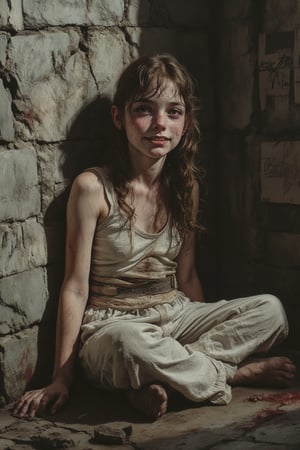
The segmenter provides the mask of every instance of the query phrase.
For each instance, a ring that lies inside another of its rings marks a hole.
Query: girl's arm
[[[185,237],[181,250],[176,260],[177,262],[177,270],[176,274],[178,285],[178,289],[182,291],[188,297],[193,301],[204,301],[204,296],[202,286],[196,269],[195,258],[196,232],[194,231],[188,233]],[[195,180],[192,193],[193,199],[193,219],[196,220],[198,211],[199,197],[199,185]]]
[[[89,285],[88,286],[90,266],[92,243],[96,225],[98,219],[105,214],[106,205],[103,192],[103,187],[96,176],[88,171],[78,176],[74,181],[68,203],[67,214],[66,261],[65,276],[61,291],[57,319],[55,363],[52,383],[44,388],[26,392],[16,405],[13,414],[19,417],[27,416],[31,419],[39,411],[43,410],[48,404],[52,404],[51,412],[55,413],[67,400],[69,396],[69,390],[73,376],[73,368],[79,334],[83,315],[88,297]]]
[[[83,315],[88,297],[89,287],[89,277],[92,245],[96,224],[101,212],[101,197],[104,198],[102,190],[102,197],[100,191],[101,186],[96,176],[88,171],[78,176],[73,185],[68,203],[67,214],[66,262],[64,281],[62,287],[58,312],[56,342],[56,353],[53,380],[60,380],[68,385],[72,382],[73,363],[76,352],[77,342]]]

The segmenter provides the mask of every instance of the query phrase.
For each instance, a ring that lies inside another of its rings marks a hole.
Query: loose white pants
[[[105,389],[138,389],[147,384],[156,382],[169,385],[189,399],[198,402],[207,400],[217,404],[227,404],[231,399],[230,383],[240,363],[252,354],[268,351],[274,343],[278,343],[286,337],[288,332],[288,325],[286,316],[280,301],[272,295],[261,295],[213,303],[192,302],[180,292],[178,297],[173,303],[127,312],[111,309],[104,310],[93,307],[87,309],[83,321],[79,357],[87,377],[96,385]]]

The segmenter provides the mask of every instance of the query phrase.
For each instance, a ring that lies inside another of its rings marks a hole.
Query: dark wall
[[[300,1],[240,1],[224,1],[218,12],[218,20],[220,24],[218,74],[218,150],[217,159],[218,201],[218,264],[219,296],[228,298],[266,292],[279,296],[287,311],[291,327],[289,344],[299,346],[300,338],[298,323],[300,311],[300,134],[299,124],[300,104],[299,78],[300,52],[299,38],[300,18]]]

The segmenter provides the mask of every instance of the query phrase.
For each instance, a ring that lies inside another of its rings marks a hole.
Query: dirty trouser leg
[[[93,334],[87,339],[81,351],[82,363],[93,382],[108,388],[127,389],[131,387],[137,389],[146,384],[154,382],[166,383],[191,400],[200,401],[208,399],[214,403],[228,403],[231,398],[229,383],[234,375],[238,364],[254,352],[267,351],[273,344],[287,335],[287,323],[285,314],[278,298],[268,295],[246,298],[207,304],[191,302],[183,296],[173,305],[166,304],[140,311],[138,315],[116,312],[120,316],[106,320],[93,320],[89,325]]]
[[[207,303],[200,307],[196,303],[192,302],[184,309],[171,333],[178,340],[188,349],[201,352],[223,363],[227,371],[227,382],[231,381],[240,363],[254,353],[267,352],[274,344],[282,341],[288,335],[288,324],[285,312],[279,300],[273,295],[266,294],[227,301],[223,300],[215,303]]]
[[[226,372],[223,364],[198,351],[187,349],[171,336],[165,336],[161,323],[168,323],[170,314],[175,316],[182,311],[182,301],[178,301],[175,305],[168,305],[168,311],[162,310],[160,306],[140,311],[136,316],[129,313],[124,313],[106,320],[96,320],[88,324],[93,328],[93,332],[82,346],[80,354],[81,363],[87,375],[94,384],[109,389],[138,389],[147,384],[158,382],[162,384],[167,384],[191,400],[199,402],[209,399],[212,403],[225,404],[231,400],[231,388],[226,382]]]

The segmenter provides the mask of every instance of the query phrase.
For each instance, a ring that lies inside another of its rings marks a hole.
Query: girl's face
[[[164,89],[151,97],[141,98],[125,107],[124,125],[128,142],[129,151],[132,157],[143,156],[144,158],[157,159],[164,157],[178,145],[185,130],[186,123],[185,108],[183,99],[177,94],[175,85],[170,81],[166,81]],[[117,120],[118,112],[115,108],[113,115],[116,126],[118,127],[118,122]]]

